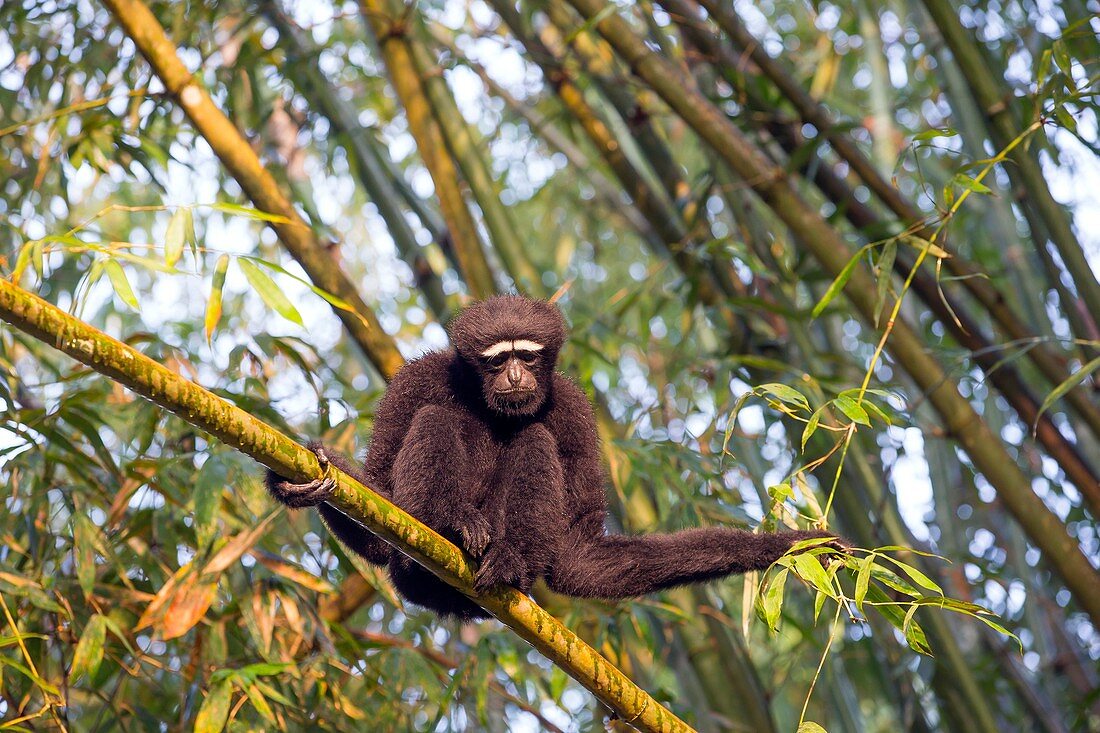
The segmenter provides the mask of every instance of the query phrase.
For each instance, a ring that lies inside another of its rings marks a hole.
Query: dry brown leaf
[[[133,630],[137,631],[153,624],[160,611],[170,599],[174,593],[176,588],[185,576],[193,571],[192,564],[188,563],[178,569],[174,575],[164,584],[139,618]]]
[[[181,636],[195,626],[203,618],[216,596],[218,583],[208,581],[200,582],[197,574],[190,574],[180,585],[173,597],[159,627],[165,640]]]
[[[267,554],[257,554],[256,559],[267,568],[273,572],[301,586],[319,593],[327,594],[334,592],[333,586],[325,580],[314,575],[300,567]]]
[[[271,513],[255,527],[250,530],[238,534],[216,553],[207,563],[201,573],[205,575],[221,573],[248,551],[260,536],[275,515]]]

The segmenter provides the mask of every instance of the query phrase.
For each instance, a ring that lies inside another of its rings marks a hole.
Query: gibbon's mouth
[[[498,390],[495,394],[500,397],[503,397],[512,401],[517,401],[520,399],[534,394],[536,390],[534,389],[530,389],[512,388],[514,389],[502,390]]]

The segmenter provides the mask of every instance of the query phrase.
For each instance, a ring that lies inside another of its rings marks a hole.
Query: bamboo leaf
[[[874,310],[875,316],[875,325],[878,326],[890,291],[893,268],[897,252],[897,241],[892,239],[885,244],[877,265],[878,270],[877,277],[877,286],[876,301]]]
[[[960,187],[978,194],[993,194],[991,189],[975,179],[961,173],[957,173],[952,179],[952,183]]]
[[[264,212],[254,208],[228,203],[216,203],[211,206],[212,209],[220,212],[275,224],[285,224],[290,223],[290,219],[284,216],[276,214]]]
[[[958,135],[957,131],[948,127],[942,127],[940,128],[934,128],[921,132],[914,136],[914,141],[925,141],[940,137],[953,137]]]
[[[928,644],[926,636],[921,627],[914,619],[915,612],[920,607],[917,603],[910,607],[905,615],[902,627],[903,633],[907,642],[912,649],[917,652],[928,656],[932,656],[932,650]]]
[[[135,310],[140,310],[137,299],[129,283],[126,275],[123,269],[119,263],[112,259],[106,259],[103,266],[115,291],[123,302]]]
[[[834,401],[838,409],[846,416],[855,423],[870,426],[870,421],[866,411],[859,401],[845,395],[840,395]]]
[[[1064,381],[1055,387],[1047,396],[1041,405],[1036,417],[1033,427],[1037,426],[1039,418],[1058,400],[1079,384],[1083,382],[1085,378],[1100,368],[1100,357],[1096,357],[1090,361]]]
[[[777,572],[761,595],[758,609],[761,619],[765,622],[772,633],[777,633],[782,608],[784,587],[790,571],[785,568]]]
[[[867,249],[869,245],[865,245],[854,255],[849,260],[814,307],[811,313],[812,318],[818,318],[828,305],[844,288]]]
[[[217,594],[217,581],[200,581],[198,574],[192,573],[179,585],[170,602],[159,626],[165,640],[180,637],[195,626],[205,615]]]
[[[876,555],[872,554],[858,561],[858,566],[854,596],[854,600],[858,610],[863,613],[863,603],[866,597],[868,591],[872,568]]]
[[[85,675],[89,680],[94,676],[103,658],[106,635],[106,628],[105,617],[99,614],[94,614],[85,627],[76,647],[70,672],[70,679],[74,681]]]
[[[767,383],[757,387],[754,391],[760,395],[769,395],[774,397],[784,403],[797,406],[809,412],[810,407],[806,397],[797,390],[787,385],[780,383]]]
[[[180,207],[174,212],[168,223],[165,238],[164,260],[167,267],[173,267],[181,258],[186,238],[187,223],[185,219],[190,217],[190,209]]]
[[[872,566],[871,573],[873,578],[883,584],[897,591],[915,598],[919,598],[923,595],[915,588],[899,576],[888,569],[876,564]]]
[[[274,713],[263,694],[255,684],[246,686],[245,690],[246,694],[253,707],[260,715],[271,723],[275,723],[275,718]]]
[[[204,463],[197,476],[193,495],[194,507],[194,526],[199,547],[205,547],[213,537],[216,524],[216,513],[222,494],[228,483],[228,471],[224,462],[217,456],[213,456]]]
[[[264,554],[260,554],[255,558],[271,571],[301,586],[322,594],[332,593],[336,590],[330,583],[300,567],[274,557]]]
[[[943,591],[940,586],[933,581],[921,571],[916,568],[891,557],[885,556],[881,556],[885,559],[891,562],[899,568],[917,584],[942,596],[944,595]]]
[[[33,265],[37,274],[41,277],[43,268],[42,263],[42,253],[44,244],[42,240],[34,240],[24,244],[20,249],[10,278],[11,282],[18,284],[28,266]]]
[[[0,593],[15,595],[25,598],[34,606],[42,610],[57,613],[64,613],[61,605],[54,601],[44,589],[41,584],[29,578],[9,572],[0,571]]]
[[[1022,642],[1017,635],[1010,631],[1004,626],[985,615],[974,614],[974,617],[999,633],[1013,640],[1017,645],[1021,654],[1025,651]]]
[[[220,319],[222,312],[223,287],[229,262],[229,256],[224,254],[219,257],[213,274],[211,292],[207,302],[204,319],[204,329],[208,346],[211,342],[212,335]]]
[[[293,279],[306,287],[335,307],[348,311],[353,311],[352,306],[342,299],[314,285],[309,281],[289,271],[277,264],[260,259],[251,257],[244,257],[244,259]]]
[[[86,600],[90,597],[93,589],[96,576],[95,551],[95,540],[97,529],[85,515],[80,515],[75,518],[74,531],[74,559],[76,566],[78,582]]]
[[[940,259],[946,259],[951,257],[950,253],[945,250],[934,243],[917,235],[907,235],[901,239],[906,244],[918,250],[923,250],[927,249],[930,256]]]
[[[813,412],[804,429],[801,440],[801,451],[805,453],[808,440],[811,438],[818,428],[821,418],[826,407],[824,405]]]
[[[195,719],[194,733],[221,733],[227,721],[232,695],[233,685],[231,679],[223,679],[217,683],[209,690]]]
[[[795,569],[799,576],[811,584],[817,590],[829,596],[833,595],[833,591],[828,574],[816,557],[807,553],[794,556],[792,562]]]
[[[243,258],[238,261],[242,271],[248,281],[256,292],[267,305],[288,320],[300,326],[304,325],[301,316],[282,290],[273,280],[249,259]]]

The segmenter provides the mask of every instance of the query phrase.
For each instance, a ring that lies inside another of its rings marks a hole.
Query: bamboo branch
[[[715,107],[676,67],[651,50],[616,12],[607,13],[603,0],[568,0],[588,22],[593,23],[640,79],[650,85],[753,189],[802,242],[828,273],[835,277],[845,268],[853,254],[846,242],[818,212],[798,196],[785,172],[754,147],[719,108]],[[1057,515],[1034,493],[1030,482],[1000,441],[971,405],[906,321],[900,318],[893,323],[887,347],[927,396],[952,436],[956,438],[981,473],[997,491],[1004,504],[1095,623],[1100,623],[1100,575]],[[876,287],[865,266],[856,266],[843,291],[869,324],[876,320]]]
[[[468,208],[461,189],[459,172],[447,151],[442,132],[432,115],[432,110],[414,66],[408,44],[404,36],[407,18],[391,17],[384,0],[361,0],[360,9],[379,47],[389,74],[391,84],[404,110],[410,133],[415,140],[418,152],[433,181],[443,216],[450,230],[460,271],[471,294],[476,298],[485,298],[495,292],[496,286],[472,215]]]
[[[462,54],[462,52],[439,33],[433,33],[436,41],[445,44],[450,52],[462,63],[476,73],[482,80],[491,96],[501,99],[509,109],[525,121],[535,137],[540,138],[552,149],[563,154],[574,171],[591,185],[594,195],[611,216],[621,216],[634,231],[647,242],[661,241],[652,226],[639,209],[621,195],[619,188],[608,179],[603,174],[582,149],[554,125],[552,121],[523,101],[518,99],[491,77],[482,65]]]
[[[139,0],[104,0],[104,4],[149,63],[167,90],[257,208],[286,220],[270,224],[289,252],[301,265],[316,286],[339,298],[351,306],[350,310],[333,306],[334,311],[361,350],[384,377],[390,378],[404,362],[395,342],[382,328],[373,312],[362,299],[357,290],[296,210],[233,123],[217,108],[210,96],[179,59],[176,49],[150,10]]]
[[[540,274],[524,253],[522,237],[510,209],[504,206],[500,199],[498,186],[485,159],[486,147],[476,139],[458,106],[440,68],[424,42],[425,32],[418,17],[406,23],[404,40],[448,150],[459,167],[479,208],[493,248],[498,254],[506,271],[520,291],[536,297],[546,295]],[[364,0],[368,4],[381,4],[381,0]]]
[[[336,92],[317,64],[317,49],[311,46],[303,33],[281,10],[273,0],[265,0],[263,7],[265,15],[278,30],[287,54],[286,72],[301,93],[329,122],[333,130],[343,138],[348,155],[354,162],[356,176],[383,219],[399,253],[411,269],[416,282],[430,308],[439,320],[446,321],[450,310],[440,277],[423,254],[414,232],[406,217],[400,194],[395,190],[377,140],[358,123],[358,116],[353,106]],[[446,237],[446,231],[432,231],[433,221],[421,221],[438,243]],[[449,249],[449,242],[442,249]]]
[[[644,731],[691,731],[690,727],[657,702],[599,654],[529,598],[508,586],[477,597],[472,590],[475,566],[456,546],[370,489],[330,467],[330,475],[337,480],[331,503],[492,613],[591,692],[619,716]],[[103,333],[6,280],[0,278],[0,318],[155,403],[293,481],[309,481],[322,473],[314,454],[251,415],[123,343]]]

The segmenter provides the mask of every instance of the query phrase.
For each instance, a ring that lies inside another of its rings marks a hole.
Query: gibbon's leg
[[[415,415],[392,467],[394,503],[418,519],[458,544],[475,557],[481,556],[491,541],[492,528],[488,520],[476,506],[480,491],[462,436],[461,414],[444,407],[431,405],[421,408]],[[390,576],[396,588],[408,601],[434,610],[442,615],[453,615],[465,620],[488,617],[488,613],[402,553],[392,553],[390,565]]]
[[[490,507],[491,522],[497,530],[481,563],[476,576],[475,588],[479,593],[499,583],[512,585],[527,594],[535,581],[549,569],[557,550],[557,541],[564,532],[565,526],[563,474],[555,439],[543,425],[536,423],[523,429],[507,447],[493,482],[490,496],[499,497]]]
[[[759,534],[727,528],[696,528],[673,533],[633,536],[603,534],[601,515],[599,523],[582,521],[572,529],[560,548],[557,562],[548,577],[548,585],[554,590],[570,596],[608,599],[629,598],[684,584],[707,581],[732,574],[765,569],[801,539],[836,536],[820,531],[803,531]],[[836,537],[836,542],[827,544],[832,549],[842,552],[847,543]]]
[[[390,553],[389,545],[360,524],[327,502],[333,487],[330,479],[325,478],[302,484],[295,484],[268,470],[265,483],[275,499],[293,508],[299,508],[316,505],[326,526],[345,546],[371,563],[384,566],[388,561]],[[347,458],[341,454],[330,450],[318,442],[310,442],[307,447],[317,455],[323,469],[329,464],[336,466],[339,470],[378,492],[385,495],[381,482],[373,481],[367,476],[360,464]]]

